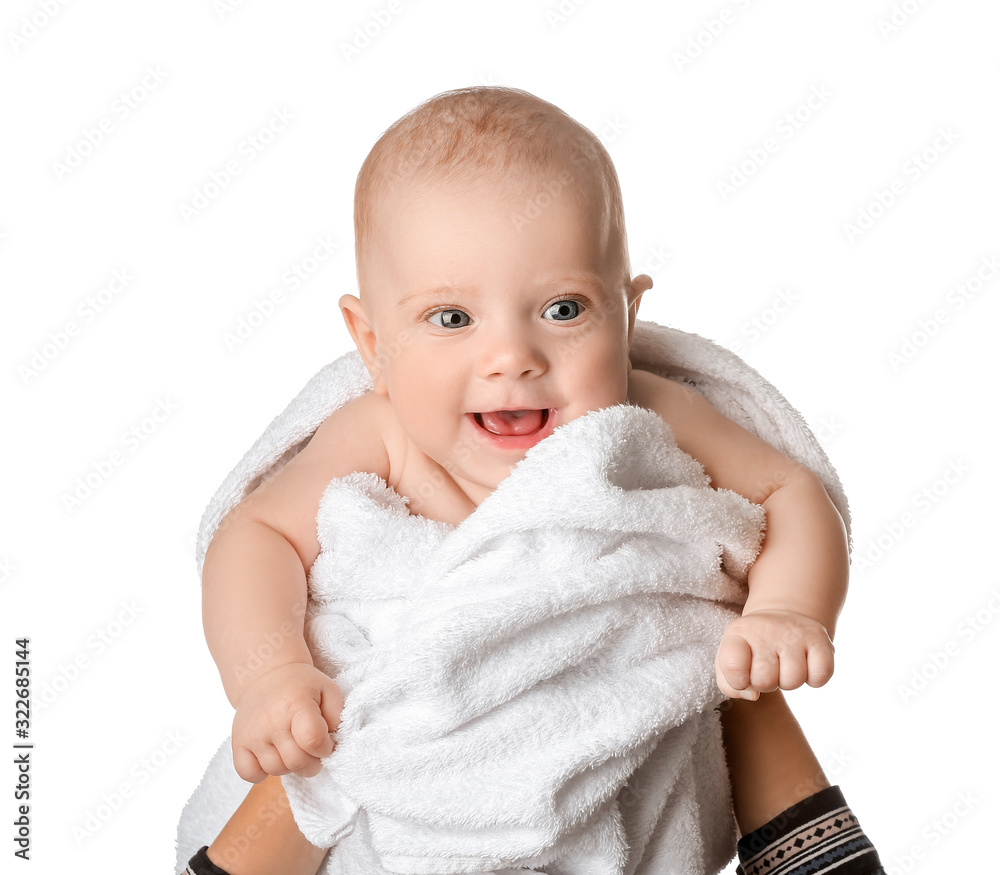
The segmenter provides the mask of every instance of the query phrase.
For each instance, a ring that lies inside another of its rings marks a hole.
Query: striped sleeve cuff
[[[822,790],[791,807],[767,823],[740,839],[737,849],[740,863],[737,872],[741,875],[815,875],[819,873],[834,873],[838,875],[885,875],[877,852],[848,806],[839,787],[835,786]]]

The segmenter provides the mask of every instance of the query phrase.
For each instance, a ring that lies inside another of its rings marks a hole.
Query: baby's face
[[[371,365],[377,391],[386,393],[408,438],[421,451],[443,466],[477,504],[502,481],[527,450],[560,426],[588,412],[627,401],[629,304],[645,286],[630,284],[618,259],[605,259],[601,227],[567,190],[527,220],[526,201],[538,190],[480,183],[471,191],[444,184],[399,193],[379,212],[383,221],[363,308],[374,330],[374,361]],[[572,476],[572,460],[567,460],[567,476]]]

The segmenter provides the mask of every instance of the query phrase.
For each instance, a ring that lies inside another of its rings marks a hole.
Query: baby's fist
[[[302,663],[291,663],[274,668],[257,677],[244,691],[239,700],[234,718],[232,740],[234,766],[242,779],[256,783],[271,775],[280,776],[291,772],[304,776],[313,776],[320,771],[322,758],[332,753],[334,745],[331,735],[339,725],[343,702],[342,692],[334,681],[314,666]]]
[[[777,610],[758,610],[746,614],[730,623],[724,634],[716,655],[716,671],[719,688],[727,697],[756,700],[761,692],[795,689],[805,683],[814,687],[822,686],[832,677],[834,666],[834,647],[826,628],[815,620],[793,611]]]

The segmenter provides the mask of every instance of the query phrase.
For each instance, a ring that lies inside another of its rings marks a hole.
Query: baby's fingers
[[[749,688],[751,667],[753,663],[753,654],[749,643],[739,635],[725,634],[718,649],[716,659],[716,670],[717,682],[721,691],[728,697],[755,700],[759,694]]]
[[[239,747],[233,747],[233,763],[236,771],[243,780],[256,784],[264,780],[267,776],[267,772],[262,768],[256,755],[247,748]]]
[[[276,738],[275,746],[280,756],[280,762],[275,763],[275,771],[268,769],[267,764],[262,761],[262,766],[273,775],[281,775],[292,773],[306,777],[310,777],[318,774],[322,767],[320,759],[302,748],[291,732],[285,732]]]
[[[327,722],[318,708],[308,708],[297,711],[293,717],[291,725],[291,734],[296,745],[304,752],[312,757],[321,758],[329,755],[333,749],[333,743]]]
[[[827,639],[823,641],[814,641],[804,645],[799,643],[781,649],[778,655],[778,664],[777,675],[780,680],[769,688],[766,680],[758,675],[756,661],[752,675],[752,681],[755,687],[764,690],[773,689],[777,686],[784,690],[794,690],[807,683],[814,687],[823,686],[833,674],[833,644]]]
[[[809,686],[818,687],[827,683],[831,678],[834,672],[834,645],[829,640],[808,647],[808,673],[807,682]]]
[[[778,681],[772,689],[779,687],[783,690],[795,690],[807,682],[808,674],[808,666],[806,652],[801,648],[797,649],[786,649],[779,654],[778,661]]]

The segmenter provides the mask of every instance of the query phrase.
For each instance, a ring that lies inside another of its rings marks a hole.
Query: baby
[[[346,324],[372,378],[374,389],[332,413],[301,451],[229,513],[209,547],[202,572],[206,637],[235,713],[232,742],[235,770],[256,786],[226,829],[237,835],[261,808],[282,800],[280,774],[316,775],[331,749],[343,702],[337,683],[315,667],[302,633],[307,575],[320,550],[316,526],[318,503],[330,480],[358,471],[375,474],[407,500],[411,513],[457,526],[477,508],[531,448],[560,426],[591,411],[621,404],[641,406],[663,417],[681,449],[699,461],[715,488],[735,491],[767,509],[767,535],[749,576],[749,595],[742,616],[729,625],[717,650],[716,669],[719,689],[734,700],[724,715],[724,732],[742,855],[754,832],[778,815],[785,833],[845,804],[837,788],[830,787],[777,690],[825,684],[833,673],[833,633],[848,585],[848,550],[844,524],[817,476],[721,415],[694,390],[630,365],[629,352],[637,308],[653,281],[646,275],[631,276],[620,190],[610,157],[592,133],[552,105],[519,90],[488,87],[447,92],[421,105],[392,126],[375,145],[358,176],[355,204],[356,255],[360,297],[346,295],[339,301]],[[273,826],[243,858],[227,853],[226,831],[191,862],[191,872],[316,872],[324,853],[297,834],[285,801]],[[256,671],[235,670],[246,650],[276,628],[296,629]],[[852,862],[837,873],[880,872],[877,856],[854,822]]]

